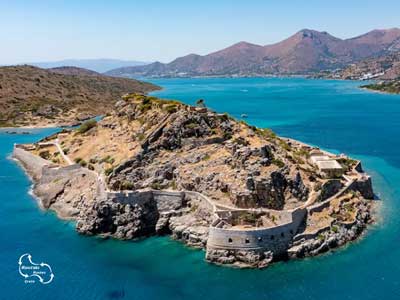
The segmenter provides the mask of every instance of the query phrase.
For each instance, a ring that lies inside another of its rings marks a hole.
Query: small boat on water
[[[246,114],[241,114],[241,118],[247,118],[249,116]]]

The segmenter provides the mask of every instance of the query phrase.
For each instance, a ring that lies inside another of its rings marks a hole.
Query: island
[[[14,145],[13,157],[21,163],[34,182],[33,191],[43,208],[52,210],[61,218],[75,221],[77,231],[82,234],[128,240],[157,235],[167,235],[190,246],[205,249],[205,258],[208,262],[229,266],[263,268],[276,261],[313,256],[343,245],[359,237],[373,219],[374,197],[370,176],[363,171],[360,161],[342,155],[336,155],[292,139],[280,137],[268,129],[259,128],[237,120],[228,115],[215,112],[205,106],[190,106],[177,101],[165,100],[139,93],[124,95],[100,121],[88,120],[76,129],[65,129],[36,143]]]

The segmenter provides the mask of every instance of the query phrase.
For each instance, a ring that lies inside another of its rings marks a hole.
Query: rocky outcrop
[[[76,228],[79,233],[90,235],[100,235],[111,236],[120,239],[132,239],[155,234],[156,230],[156,225],[159,218],[159,213],[156,204],[153,202],[148,202],[141,204],[125,204],[102,201],[101,202],[97,202],[81,211],[77,223]]]
[[[352,188],[356,191],[359,191],[364,198],[367,199],[374,199],[374,194],[373,190],[371,177],[367,175],[365,175],[354,183]]]
[[[318,199],[321,202],[329,198],[339,192],[341,188],[343,188],[344,185],[340,180],[336,179],[331,179],[333,180],[329,180],[322,185]]]
[[[358,207],[356,218],[353,222],[348,223],[334,222],[331,227],[322,232],[318,232],[313,235],[306,236],[300,239],[298,238],[288,250],[287,252],[289,258],[301,258],[309,256],[315,256],[335,248],[342,246],[348,242],[354,240],[361,235],[367,224],[372,223],[371,208],[371,204],[364,200]]]
[[[206,260],[217,264],[224,265],[230,265],[240,267],[266,268],[273,260],[273,253],[270,251],[264,252],[260,251],[238,250],[222,250],[215,249],[207,251],[206,256]]]

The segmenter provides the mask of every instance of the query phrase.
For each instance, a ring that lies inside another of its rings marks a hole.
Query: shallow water
[[[364,238],[342,249],[316,258],[278,263],[265,270],[241,270],[217,267],[204,262],[204,252],[188,248],[168,238],[153,238],[136,242],[123,242],[79,236],[73,229],[73,224],[58,220],[54,214],[40,210],[35,199],[28,194],[31,183],[15,162],[8,159],[14,143],[34,141],[52,132],[52,129],[32,130],[32,135],[10,135],[0,131],[0,276],[1,299],[251,299],[400,299],[400,248],[400,222],[397,217],[400,212],[400,158],[397,153],[400,148],[400,96],[372,93],[358,89],[358,82],[274,78],[220,79],[172,79],[152,80],[166,88],[153,94],[168,98],[180,99],[192,104],[199,98],[205,99],[207,105],[220,112],[227,112],[239,119],[241,114],[248,114],[247,121],[258,126],[273,128],[279,135],[288,136],[332,150],[343,152],[363,160],[364,167],[372,174],[375,191],[382,200],[381,222],[373,226]],[[25,284],[18,272],[18,257],[25,252],[31,253],[34,261],[44,261],[51,265],[55,274],[54,282],[46,286],[39,284]]]

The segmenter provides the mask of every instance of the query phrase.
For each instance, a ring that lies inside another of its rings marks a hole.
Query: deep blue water
[[[371,229],[363,239],[342,249],[316,258],[278,263],[265,270],[241,270],[219,267],[205,263],[203,251],[190,249],[168,238],[153,238],[136,242],[124,242],[79,236],[71,223],[60,221],[51,213],[41,211],[36,202],[28,193],[31,184],[17,164],[7,158],[15,143],[34,141],[52,132],[52,129],[33,130],[31,135],[11,135],[0,132],[0,299],[221,299],[400,299],[400,155],[400,96],[379,94],[360,90],[357,82],[273,78],[220,79],[172,79],[152,80],[166,89],[153,94],[167,98],[179,99],[191,104],[202,97],[208,106],[220,112],[227,112],[238,118],[245,112],[250,123],[263,127],[272,127],[279,135],[288,136],[362,159],[365,167],[373,176],[375,190],[382,200],[381,221]],[[46,286],[39,284],[25,284],[18,273],[18,257],[25,252],[31,253],[34,261],[44,261],[51,265],[55,274],[54,282]]]

